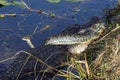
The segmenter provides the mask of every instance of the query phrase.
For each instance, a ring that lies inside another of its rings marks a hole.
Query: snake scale
[[[72,34],[68,34],[69,32],[67,33],[54,36],[49,37],[46,41],[45,44],[46,45],[68,45],[68,51],[72,53],[76,53],[78,54],[82,52],[86,49],[90,42],[97,38],[98,38],[105,28],[105,24],[97,17],[95,17],[91,19],[89,23],[94,23],[92,24],[87,28],[85,29],[78,29],[78,31]]]

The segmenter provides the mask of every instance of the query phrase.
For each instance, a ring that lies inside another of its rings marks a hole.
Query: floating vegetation
[[[7,6],[11,4],[5,0],[0,0],[0,4],[4,6]]]
[[[12,14],[0,14],[0,19],[2,19],[6,17],[7,16],[15,17],[17,15],[14,13]]]
[[[53,3],[58,3],[62,0],[46,0]]]
[[[22,8],[26,8],[26,6],[23,1],[13,1],[9,2],[13,5],[14,5],[18,6]]]
[[[51,13],[50,12],[50,17],[54,18],[55,16],[55,14]]]
[[[31,36],[38,33],[41,33],[51,28],[51,26],[49,25],[45,25],[44,27],[37,31],[38,27],[37,25],[33,32]]]
[[[87,1],[85,0],[67,0],[65,1],[72,2],[76,2]]]
[[[53,13],[49,13],[42,10],[38,10],[30,8],[23,0],[19,1],[11,1],[9,2],[5,0],[0,0],[0,5],[4,6],[8,6],[13,5],[18,6],[22,8],[28,9],[29,11],[38,13],[39,14],[43,14],[48,15],[53,18],[57,17],[58,18],[63,18],[60,16],[58,16]],[[1,14],[0,18],[4,18],[3,14],[2,16]],[[55,1],[56,1],[57,0],[55,0]]]
[[[40,28],[40,32],[42,32],[51,28],[51,26],[49,25],[45,25],[41,30]]]
[[[60,0],[46,0],[52,3],[60,3],[62,1]],[[76,2],[87,1],[85,0],[66,0],[64,1],[71,2]]]
[[[0,4],[4,6],[5,6],[15,5],[23,8],[27,8],[26,7],[23,2],[19,1],[9,1],[9,2],[5,0],[0,0]]]
[[[26,41],[28,45],[32,48],[35,48],[31,41],[30,36],[26,36],[21,39],[25,41]]]

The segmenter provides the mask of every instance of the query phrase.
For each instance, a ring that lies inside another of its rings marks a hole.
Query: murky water
[[[48,15],[43,15],[28,11],[27,9],[23,9],[17,6],[11,6],[1,7],[0,9],[0,13],[6,14],[9,13],[15,13],[18,15],[15,17],[5,17],[4,19],[0,19],[0,56],[1,54],[0,60],[4,59],[12,55],[16,52],[20,50],[23,50],[31,48],[26,44],[26,42],[22,40],[22,37],[29,35],[31,36],[31,39],[33,43],[35,46],[42,45],[43,45],[44,40],[49,36],[53,35],[54,34],[58,34],[68,26],[75,24],[82,24],[84,23],[94,16],[103,17],[105,9],[110,8],[111,8],[116,5],[117,0],[87,0],[80,2],[76,3],[66,2],[63,0],[62,1],[61,3],[57,4],[50,3],[45,0],[25,0],[27,5],[29,5],[32,9],[41,10],[46,11],[44,12],[53,13],[57,15],[55,16],[61,16],[59,17],[52,18]],[[42,31],[40,30],[44,27],[49,25],[50,27],[51,28]],[[0,70],[2,70],[2,69],[0,65]]]

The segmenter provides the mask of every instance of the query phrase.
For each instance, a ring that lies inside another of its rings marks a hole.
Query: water
[[[94,16],[103,17],[104,13],[104,10],[108,8],[112,8],[116,4],[117,0],[88,0],[76,3],[66,2],[63,0],[62,1],[61,3],[57,4],[50,3],[45,0],[25,0],[26,4],[30,6],[33,9],[39,10],[39,9],[44,11],[47,12],[57,14],[55,15],[63,17],[61,18],[52,18],[48,15],[44,15],[38,14],[34,12],[30,12],[26,9],[22,9],[21,7],[15,6],[11,6],[1,7],[0,9],[0,13],[5,13],[3,14],[11,13],[15,13],[18,15],[15,17],[5,17],[4,19],[0,19],[0,56],[1,54],[0,60],[4,59],[11,56],[12,55],[16,52],[20,50],[25,50],[30,48],[26,43],[26,42],[22,40],[22,36],[23,37],[27,35],[31,35],[32,42],[33,42],[35,46],[42,45],[43,45],[44,41],[47,37],[52,35],[54,34],[58,34],[68,26],[70,25],[77,24],[82,24],[84,23]],[[51,25],[50,29],[40,32],[33,34],[34,30],[38,31],[47,25]],[[4,69],[0,69],[0,71],[2,70]],[[6,62],[5,66],[7,64]]]

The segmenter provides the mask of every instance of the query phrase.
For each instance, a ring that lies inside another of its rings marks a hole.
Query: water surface
[[[34,12],[31,12],[26,9],[16,6],[11,6],[1,7],[0,9],[0,13],[6,14],[9,13],[15,13],[18,15],[15,17],[5,17],[4,19],[0,19],[0,56],[1,54],[0,60],[4,59],[12,55],[18,51],[21,50],[25,50],[30,48],[26,43],[26,42],[22,40],[22,37],[29,35],[31,35],[32,42],[33,42],[35,46],[43,45],[44,40],[49,36],[56,34],[58,34],[68,26],[75,24],[82,24],[86,22],[91,18],[95,16],[102,17],[103,17],[107,8],[111,8],[116,5],[117,0],[87,0],[80,2],[76,3],[66,2],[63,0],[58,4],[56,4],[50,3],[45,0],[25,0],[26,4],[32,8],[32,9],[41,10],[42,10],[49,13],[53,13],[57,15],[57,16],[61,16],[63,18],[57,18],[59,17],[52,18],[48,15],[44,15],[38,14]],[[42,28],[46,26],[47,25],[51,26],[50,29],[46,30],[42,32],[39,32]],[[37,33],[33,34],[35,28]],[[1,65],[0,68],[1,68],[0,70],[2,70]]]

